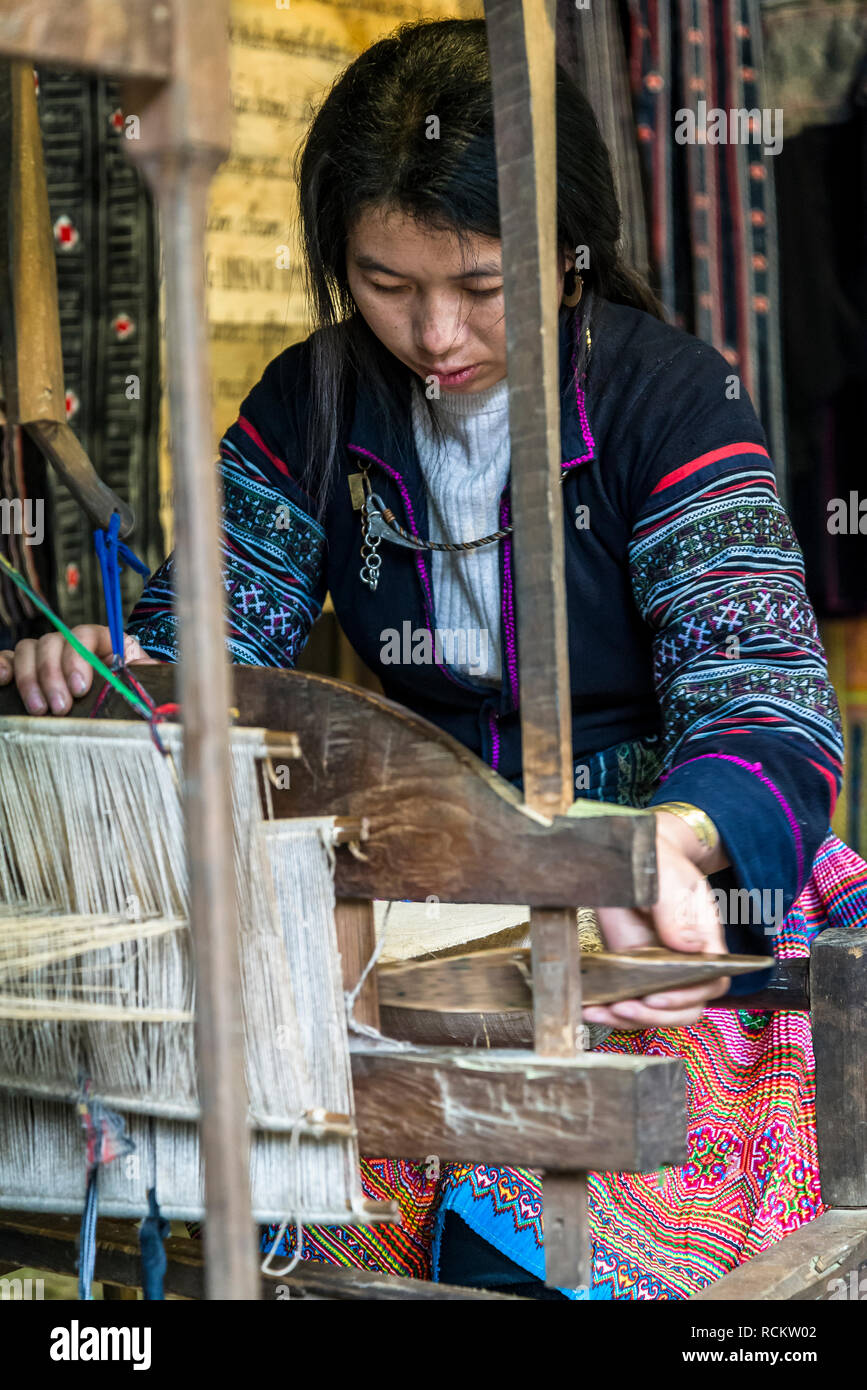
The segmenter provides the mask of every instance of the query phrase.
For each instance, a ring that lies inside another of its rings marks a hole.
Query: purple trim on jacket
[[[488,717],[489,730],[491,741],[491,768],[496,771],[499,763],[500,747],[500,737],[496,711],[490,710]]]
[[[595,441],[591,431],[587,414],[585,393],[583,383],[578,377],[577,368],[577,359],[578,345],[583,328],[583,324],[576,315],[576,327],[571,360],[571,370],[574,378],[576,401],[582,436],[586,447],[586,452],[582,455],[562,463],[561,467],[565,469],[589,461],[595,457]]]
[[[437,658],[437,645],[434,634],[434,610],[432,589],[423,553],[419,551],[414,555],[416,566],[425,596],[425,616],[426,624],[431,640],[434,663],[452,683],[458,683],[444,662]],[[380,466],[391,477],[398,487],[405,507],[410,529],[414,537],[420,539],[408,490],[402,477],[397,471],[374,454],[360,446],[350,443],[346,447],[351,451],[369,458]]]
[[[517,708],[519,703],[519,688],[512,571],[512,536],[507,536],[503,543],[503,586],[501,604],[504,643],[510,693],[514,707]],[[500,528],[510,525],[511,516],[509,496],[503,494],[500,505]]]
[[[771,791],[783,810],[793,835],[797,860],[797,876],[799,885],[804,883],[804,862],[803,843],[800,828],[788,802],[773,782],[762,772],[760,763],[752,764],[734,755],[718,753],[706,753],[687,760],[673,767],[660,778],[660,785],[681,768],[706,759],[714,759],[730,762],[746,770],[755,776]]]

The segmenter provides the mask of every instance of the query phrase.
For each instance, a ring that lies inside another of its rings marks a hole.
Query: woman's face
[[[506,377],[506,341],[500,240],[467,234],[460,243],[453,233],[428,229],[399,210],[377,207],[363,211],[347,237],[347,276],[353,298],[366,323],[391,353],[423,379],[437,376],[441,390],[464,393],[483,391]]]

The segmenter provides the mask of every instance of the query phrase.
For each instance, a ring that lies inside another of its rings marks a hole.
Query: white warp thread
[[[180,780],[181,730],[175,725],[160,728],[168,759],[157,752],[143,723],[27,719],[0,723],[0,1130],[0,1205],[25,1207],[51,1198],[55,1210],[80,1210],[83,1190],[83,1148],[79,1121],[69,1106],[50,1098],[74,1092],[82,1069],[123,1114],[124,1097],[136,1113],[127,1113],[127,1127],[136,1140],[137,1153],[108,1166],[101,1178],[101,1209],[107,1214],[139,1214],[146,1206],[146,1187],[156,1181],[162,1209],[172,1219],[203,1215],[203,1187],[197,1123],[148,1115],[148,1106],[196,1117],[198,1102],[193,1025],[195,994]],[[265,822],[260,802],[260,760],[266,751],[260,730],[232,730],[232,795],[246,1070],[252,1119],[275,1127],[251,1135],[251,1177],[256,1220],[363,1221],[356,1140],[314,1129],[304,1116],[318,1110],[352,1117],[348,1042],[334,917],[332,821]]]

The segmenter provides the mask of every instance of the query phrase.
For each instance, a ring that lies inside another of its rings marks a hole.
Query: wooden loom
[[[520,1164],[545,1170],[546,1281],[560,1286],[587,1283],[586,1170],[648,1171],[684,1157],[685,1123],[682,1068],[676,1061],[581,1052],[582,965],[574,923],[575,903],[645,906],[655,899],[653,815],[590,803],[579,820],[562,818],[573,797],[560,497],[554,218],[553,6],[545,0],[492,0],[487,4],[495,105],[507,314],[522,710],[525,799],[442,733],[388,702],[330,681],[284,672],[234,670],[232,692],[222,639],[215,475],[211,460],[201,250],[208,181],[228,147],[226,6],[216,5],[204,30],[188,0],[165,7],[107,3],[94,24],[84,3],[0,3],[0,53],[121,76],[130,81],[123,108],[142,114],[142,138],[131,152],[152,183],[162,213],[166,261],[170,397],[175,440],[178,589],[182,655],[178,691],[184,714],[192,931],[197,944],[199,1074],[208,1207],[207,1292],[213,1298],[257,1297],[245,1150],[246,1099],[235,1037],[239,1027],[228,803],[227,711],[234,700],[242,723],[294,731],[304,760],[276,809],[286,816],[332,814],[366,830],[362,860],[338,849],[336,857],[337,920],[347,986],[356,983],[374,947],[372,897],[531,904],[534,1051],[433,1049],[407,1055],[359,1045],[351,1062],[362,1151]],[[866,1205],[864,1096],[854,1090],[865,1055],[864,1030],[830,1007],[864,993],[860,946],[848,939],[820,944],[811,967],[821,1098],[838,1123],[823,1125],[823,1180],[842,1207]],[[817,1222],[782,1245],[816,1243],[823,1256],[799,1290],[867,1258],[865,1213],[835,1214],[833,1260]],[[10,420],[59,420],[55,380],[30,396],[32,417],[10,408]],[[8,1219],[0,1244],[4,1261],[34,1239],[25,1218]],[[113,506],[85,471],[77,495],[103,525]],[[632,995],[658,988],[645,960],[621,962]],[[374,975],[362,988],[355,1015],[375,1027],[380,1021]],[[174,689],[175,669],[152,669],[145,682],[159,702]],[[786,1006],[804,1005],[804,977],[776,985]],[[721,1288],[749,1270],[761,1286],[761,1256],[702,1295],[726,1297]],[[16,377],[20,387],[52,366],[39,354]],[[843,1047],[850,1089],[831,1073]],[[14,694],[3,692],[1,712],[18,711]],[[66,455],[55,446],[51,460],[63,469]],[[503,1006],[502,979],[491,997]],[[851,1125],[838,1120],[845,1103]]]

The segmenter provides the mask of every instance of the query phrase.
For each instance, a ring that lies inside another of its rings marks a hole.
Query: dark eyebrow
[[[453,281],[472,278],[485,278],[503,275],[501,267],[495,263],[488,262],[479,265],[450,277]],[[364,270],[371,270],[386,274],[396,278],[409,278],[379,262],[373,257],[363,254],[356,254],[354,258],[358,267]]]

